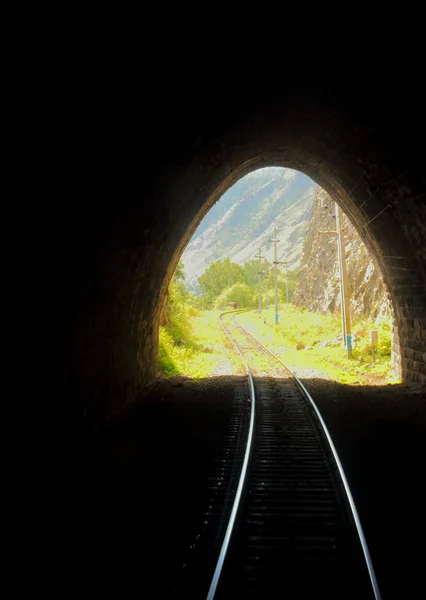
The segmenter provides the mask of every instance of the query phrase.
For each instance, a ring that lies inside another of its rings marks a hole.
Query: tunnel
[[[159,87],[139,110],[132,86],[111,104],[100,102],[85,107],[85,143],[75,162],[75,188],[63,238],[63,272],[66,283],[64,312],[66,348],[64,371],[65,393],[70,411],[77,415],[105,415],[133,402],[142,388],[156,375],[159,314],[170,277],[187,242],[207,211],[233,183],[252,170],[266,166],[284,166],[302,171],[330,193],[348,215],[381,269],[394,311],[393,355],[404,382],[426,382],[426,205],[422,139],[424,119],[419,106],[421,94],[402,92],[368,80],[368,95],[344,81],[337,84],[302,84],[290,80],[270,94],[252,90],[242,98],[232,86],[226,94],[211,95],[205,80],[197,88],[186,81],[172,103]]]
[[[208,211],[227,189],[249,172],[265,166],[289,167],[309,176],[338,202],[351,220],[381,270],[393,310],[393,359],[405,385],[422,386],[426,383],[426,194],[424,97],[418,72],[362,62],[345,70],[328,68],[320,77],[273,76],[273,85],[258,85],[258,80],[227,63],[206,64],[199,68],[177,63],[154,74],[147,61],[136,72],[112,61],[100,74],[86,71],[70,94],[71,102],[61,116],[60,136],[65,140],[66,152],[58,152],[61,176],[56,188],[52,214],[62,213],[53,224],[49,217],[38,234],[46,232],[49,248],[42,265],[47,269],[50,293],[45,304],[57,314],[52,326],[51,356],[59,361],[59,388],[51,377],[51,366],[39,370],[55,401],[49,419],[58,444],[50,448],[49,499],[43,506],[52,533],[55,575],[59,582],[73,582],[80,591],[87,570],[92,570],[92,589],[109,585],[106,569],[117,573],[118,591],[127,579],[140,582],[140,557],[135,550],[145,536],[147,516],[125,536],[120,529],[128,513],[139,514],[139,507],[132,504],[133,495],[154,502],[152,483],[135,495],[135,487],[144,485],[137,469],[127,477],[108,463],[98,483],[98,441],[90,442],[100,430],[137,404],[157,374],[158,331],[161,308],[174,269],[190,237]],[[395,544],[415,543],[416,534],[405,530],[407,515],[411,528],[423,523],[419,515],[422,499],[418,474],[424,450],[419,434],[407,451],[417,458],[408,470],[398,459],[395,442],[404,423],[393,423],[386,430],[386,448],[395,448],[382,482],[370,493],[379,495],[375,511],[387,494],[396,491],[392,507],[404,505],[405,513],[394,518],[400,524]],[[142,408],[147,456],[154,454],[160,410]],[[361,449],[364,462],[354,466],[360,471],[382,446],[380,437]],[[154,461],[148,470],[165,494],[168,488]],[[399,582],[402,590],[415,553],[412,546]],[[62,496],[57,496],[58,480],[63,479]],[[393,486],[394,465],[401,479]],[[344,438],[345,430],[339,421],[335,426]],[[158,504],[166,513],[168,504],[163,498]],[[56,352],[58,337],[62,353]],[[173,413],[176,423],[183,417]]]

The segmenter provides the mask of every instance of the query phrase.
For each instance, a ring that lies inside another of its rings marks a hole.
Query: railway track
[[[235,320],[236,312],[221,315],[222,325],[235,349],[240,355],[247,373],[247,381],[238,380],[237,399],[230,422],[230,434],[224,441],[224,456],[219,461],[219,470],[211,480],[203,543],[194,554],[186,583],[185,597],[213,600],[244,598],[328,598],[367,600],[381,598],[364,536],[348,485],[335,449],[317,408],[303,385],[280,360],[249,333]],[[210,589],[205,588],[206,577],[210,577]]]

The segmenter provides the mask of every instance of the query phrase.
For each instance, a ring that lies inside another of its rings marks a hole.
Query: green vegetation
[[[179,356],[196,350],[196,345],[193,335],[192,319],[199,313],[191,301],[191,297],[185,289],[183,268],[180,262],[177,267],[170,283],[165,306],[163,310],[162,319],[163,326],[160,326],[159,337],[159,350],[158,363],[160,371],[167,375],[174,375],[179,373],[182,365],[179,362]]]
[[[230,374],[239,372],[241,368],[239,360],[234,354],[230,346],[228,348],[219,321],[220,311],[205,311],[201,314],[196,305],[198,301],[185,290],[183,269],[180,262],[169,286],[168,295],[163,317],[163,324],[160,328],[159,339],[158,367],[160,372],[167,376],[177,375],[181,374],[196,378],[210,375],[216,371]]]
[[[175,342],[168,332],[167,327],[160,327],[159,362],[159,369],[165,376],[182,375],[194,378],[199,378],[213,375],[242,374],[243,372],[240,360],[233,350],[222,330],[219,320],[219,316],[222,311],[203,311],[192,318],[192,337],[189,343],[180,344]]]
[[[242,266],[232,262],[227,258],[212,263],[198,279],[203,294],[195,303],[200,309],[206,309],[214,307],[221,308],[225,307],[228,302],[236,302],[240,308],[256,306],[258,301],[258,283],[259,261],[255,259],[248,261]],[[273,303],[274,295],[274,282],[272,265],[264,258],[260,266],[260,271],[264,273],[261,284],[262,302],[265,302],[266,290],[268,290],[268,301]],[[287,281],[290,303],[297,279],[297,272],[289,270],[287,274]],[[286,298],[286,283],[285,274],[280,272],[278,278],[279,300],[284,302]]]
[[[309,375],[308,370],[317,371],[342,383],[390,383],[398,381],[390,371],[391,328],[389,318],[375,324],[367,319],[353,324],[354,340],[353,358],[348,360],[345,348],[342,345],[340,315],[312,313],[289,305],[280,309],[280,322],[275,326],[273,310],[263,311],[261,316],[254,312],[241,314],[238,319],[242,325],[274,352],[292,369],[304,376],[319,376],[314,373]],[[377,329],[379,333],[379,341],[374,364],[369,341],[369,329]]]
[[[216,298],[220,296],[225,289],[231,287],[237,283],[244,283],[244,274],[243,269],[240,265],[231,262],[229,258],[212,263],[206,270],[204,274],[199,277],[199,281],[207,306],[212,306]]]
[[[342,383],[376,383],[397,382],[390,371],[391,337],[391,327],[389,318],[377,323],[364,319],[352,324],[354,341],[353,358],[349,360],[341,341],[341,323],[339,315],[313,313],[289,304],[280,304],[280,324],[274,325],[273,290],[272,276],[266,286],[265,278],[262,283],[262,305],[268,288],[269,310],[263,309],[260,316],[256,310],[239,315],[240,322],[288,365],[303,377],[326,376]],[[225,259],[212,264],[199,279],[204,295],[197,299],[186,291],[182,264],[178,265],[170,285],[159,338],[159,370],[167,376],[182,374],[192,377],[202,377],[214,374],[230,374],[242,369],[239,360],[230,348],[219,324],[219,313],[228,307],[229,302],[236,302],[239,308],[257,307],[258,298],[258,260],[250,260],[242,266]],[[374,364],[369,339],[369,329],[378,329],[379,341]],[[285,300],[285,281],[281,275],[279,281],[279,295],[281,303]],[[296,273],[289,271],[288,278],[290,299],[296,279]],[[261,270],[270,271],[270,265],[264,259]]]
[[[215,307],[219,309],[223,309],[227,308],[229,302],[236,302],[239,308],[251,308],[253,305],[253,292],[247,284],[243,283],[237,283],[232,286],[225,289],[215,301]]]

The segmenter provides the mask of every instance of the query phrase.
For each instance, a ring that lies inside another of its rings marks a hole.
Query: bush
[[[384,319],[375,326],[378,331],[378,350],[382,356],[391,356],[391,324],[389,319]]]
[[[192,319],[199,315],[199,309],[194,306],[194,298],[186,291],[183,280],[183,274],[182,269],[177,269],[170,283],[168,293],[166,311],[167,314],[166,325],[160,328],[159,335],[158,366],[160,371],[169,376],[179,374],[182,368],[182,364],[188,357],[190,353],[199,347],[193,335]]]
[[[389,357],[391,356],[391,322],[389,318],[384,318],[380,321],[376,322],[376,323],[369,319],[365,319],[360,321],[356,321],[353,327],[355,345],[354,343],[355,353],[359,352],[364,355],[372,355],[372,347],[370,343],[370,330],[378,330],[378,343],[376,356]]]
[[[225,289],[215,301],[215,308],[220,309],[226,308],[229,302],[236,302],[238,308],[249,308],[253,306],[253,296],[249,286],[246,284],[240,283],[236,283],[226,289]]]
[[[169,319],[169,326],[165,328],[171,337],[174,343],[180,344],[184,343],[188,345],[194,345],[191,319],[198,314],[198,309],[187,303],[192,298],[186,291],[182,282],[178,281],[174,278],[171,282],[169,287],[168,302],[167,310]]]
[[[173,354],[174,350],[173,343],[171,336],[169,335],[164,327],[160,327],[159,336],[158,363],[158,369],[166,375],[170,376],[179,374],[179,370],[175,363],[173,359]]]

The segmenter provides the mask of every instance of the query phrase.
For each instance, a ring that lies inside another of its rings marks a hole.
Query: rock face
[[[340,283],[337,253],[337,236],[320,232],[336,230],[335,214],[335,203],[323,189],[316,188],[314,206],[305,241],[299,276],[292,302],[297,306],[304,306],[310,310],[322,312],[340,310]],[[359,317],[368,316],[374,318],[390,315],[390,306],[386,289],[381,275],[371,256],[348,217],[344,214],[342,225],[343,236],[344,236],[349,284],[351,313]]]

